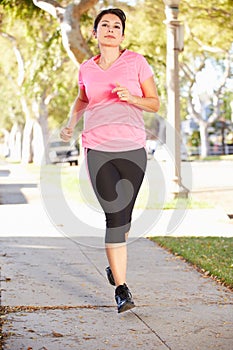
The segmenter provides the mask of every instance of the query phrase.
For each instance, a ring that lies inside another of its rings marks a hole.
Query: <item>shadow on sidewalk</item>
[[[10,170],[0,170],[0,177],[6,177],[10,175]]]
[[[29,189],[38,187],[37,184],[0,184],[0,205],[3,204],[27,204],[28,202],[27,198],[25,196],[22,191],[23,188]]]
[[[100,277],[99,271],[87,256],[83,250],[87,250],[89,254],[93,253],[103,264],[102,270],[104,271],[105,256],[102,250],[98,250],[89,248],[84,249],[79,244],[75,244],[67,238],[37,237],[1,237],[0,241],[2,249],[2,270],[3,276],[2,305],[32,305],[37,306],[56,305],[100,305],[108,303],[108,298],[103,298],[102,294],[97,292],[100,290],[105,279]]]

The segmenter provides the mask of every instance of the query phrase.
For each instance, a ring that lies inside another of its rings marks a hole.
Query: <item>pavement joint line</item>
[[[160,335],[152,328],[134,311],[130,311],[148,328],[157,338],[158,338],[160,342],[164,344],[164,345],[167,349],[172,350],[172,349]]]
[[[77,309],[99,309],[104,308],[108,309],[112,308],[116,309],[116,305],[93,305],[87,304],[89,305],[61,305],[47,306],[39,305],[41,306],[30,305],[26,305],[6,306],[0,305],[0,311],[1,315],[12,313],[23,312],[34,313],[32,312],[42,311],[59,310],[63,311]],[[142,304],[144,305],[139,304],[141,305],[136,305],[137,308],[140,308],[154,306],[153,304]],[[131,310],[129,311],[133,312],[134,314],[136,313]]]
[[[98,267],[96,265],[88,256],[83,250],[79,244],[79,248],[81,252],[83,255],[87,260],[96,270],[104,279],[105,277]],[[75,244],[75,241],[74,242]]]
[[[116,306],[114,305],[93,305],[87,304],[89,305],[73,305],[75,306],[67,305],[63,305],[45,306],[41,305],[41,306],[28,305],[12,306],[5,306],[1,305],[0,309],[1,315],[13,313],[22,312],[26,312],[31,313],[39,311],[62,310],[60,311],[63,311],[75,309],[91,309],[112,308],[116,308]]]
[[[62,232],[60,232],[61,236],[62,236],[67,239],[71,241],[71,242],[75,244],[74,245],[78,246],[78,247],[80,251],[87,260],[96,270],[99,274],[100,275],[104,278],[105,278],[105,276],[96,265],[88,256],[84,251],[83,252],[82,246],[86,247],[86,245],[85,244],[81,244],[75,240],[71,237],[67,235],[66,235]]]
[[[90,305],[76,305],[72,306],[68,305],[43,306],[22,305],[20,306],[0,306],[0,311],[1,319],[6,315],[14,313],[24,312],[31,313],[41,311],[49,311],[58,310],[65,311],[69,310],[88,309],[98,309],[105,308],[109,309],[114,308],[115,310],[116,306],[114,305],[92,305],[88,304]],[[150,330],[150,332],[154,334],[159,340],[167,349],[172,350],[171,348],[161,336],[142,319],[135,311],[131,310],[129,310],[135,317]],[[147,307],[151,305],[149,305],[140,305],[140,307]]]

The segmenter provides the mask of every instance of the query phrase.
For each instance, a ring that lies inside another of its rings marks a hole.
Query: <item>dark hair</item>
[[[122,26],[122,34],[124,34],[125,28],[126,16],[124,12],[121,9],[117,8],[109,8],[111,9],[106,9],[100,12],[97,16],[94,22],[94,30],[96,33],[98,25],[103,16],[107,14],[113,14],[117,16],[121,20]]]

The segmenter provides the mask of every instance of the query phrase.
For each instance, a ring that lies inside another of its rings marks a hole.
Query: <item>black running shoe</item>
[[[108,280],[111,285],[115,286],[115,282],[111,269],[109,265],[105,270],[106,271]]]
[[[126,284],[125,283],[122,285],[120,285],[116,288],[115,293],[115,298],[117,305],[118,309],[118,313],[122,313],[122,312],[126,311],[135,307],[135,305],[132,299],[132,295],[128,288]]]

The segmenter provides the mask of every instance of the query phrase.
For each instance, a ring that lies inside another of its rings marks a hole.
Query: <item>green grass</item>
[[[184,258],[188,262],[195,266],[199,271],[203,272],[207,276],[211,276],[219,282],[233,289],[233,237],[229,238],[221,237],[152,237],[151,240],[168,250],[175,255]]]
[[[189,157],[189,161],[209,161],[224,160],[228,160],[232,161],[233,159],[233,154],[229,154],[231,155],[218,155],[220,156],[216,155],[208,156],[204,158],[202,158],[199,156],[191,156]]]

